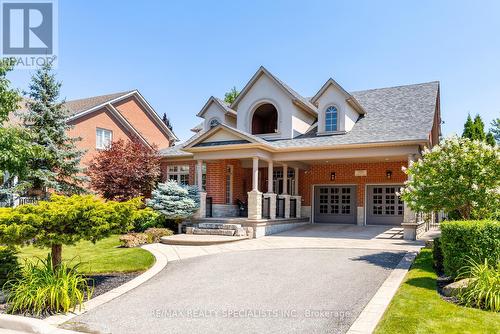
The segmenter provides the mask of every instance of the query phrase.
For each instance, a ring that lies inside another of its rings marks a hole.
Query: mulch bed
[[[103,294],[128,282],[141,274],[141,272],[134,272],[132,273],[123,273],[107,274],[89,275],[88,278],[93,281],[94,291],[92,297],[93,298]],[[0,303],[0,314],[6,312],[7,304],[3,303]],[[37,318],[42,319],[47,317],[52,314],[46,314],[38,316],[26,314],[28,316]]]

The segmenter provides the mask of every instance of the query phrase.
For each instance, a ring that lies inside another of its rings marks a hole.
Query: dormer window
[[[220,124],[219,120],[217,119],[212,119],[209,123],[209,127],[211,128],[215,127]]]
[[[338,111],[336,107],[335,106],[331,106],[326,109],[325,116],[325,131],[328,132],[337,131],[338,129]]]

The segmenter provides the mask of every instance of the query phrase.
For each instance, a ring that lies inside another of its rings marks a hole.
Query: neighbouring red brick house
[[[197,115],[204,121],[192,130],[197,133],[185,143],[161,150],[163,158],[162,167],[165,178],[176,180],[181,183],[197,185],[202,193],[202,206],[198,214],[200,218],[209,216],[226,218],[240,215],[240,203],[247,203],[247,221],[268,225],[261,232],[267,234],[293,227],[296,223],[327,223],[403,225],[409,231],[408,236],[414,239],[421,224],[416,215],[398,198],[397,192],[407,178],[401,169],[419,157],[424,147],[431,147],[438,142],[440,134],[440,109],[439,82],[434,82],[353,92],[348,92],[332,79],[328,80],[312,98],[304,98],[261,66],[233,103],[229,104],[212,96]]]

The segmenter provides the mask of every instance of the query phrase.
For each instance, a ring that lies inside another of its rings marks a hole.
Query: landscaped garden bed
[[[81,241],[73,246],[66,246],[63,255],[63,261],[72,262],[80,262],[79,271],[85,275],[89,283],[93,289],[92,294],[92,299],[115,288],[133,279],[152,266],[155,260],[153,255],[149,252],[140,248],[125,248],[121,246],[118,235],[114,235],[99,241],[94,244],[88,241]],[[32,260],[38,258],[45,258],[50,251],[48,248],[43,249],[32,246],[21,247],[18,256],[21,264],[26,260]],[[7,305],[0,302],[0,313],[6,312]],[[40,315],[28,314],[32,316],[43,318],[50,315],[45,313]]]
[[[449,334],[456,333],[500,333],[500,314],[493,312],[462,306],[444,300],[437,291],[437,275],[433,267],[432,251],[424,248],[417,257],[413,265],[385,313],[375,332],[379,334],[398,333],[402,334],[407,333],[445,333]]]

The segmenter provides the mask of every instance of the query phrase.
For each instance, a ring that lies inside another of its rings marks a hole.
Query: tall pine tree
[[[473,137],[472,139],[483,141],[487,140],[486,139],[486,135],[484,129],[484,123],[481,118],[479,114],[475,116],[474,121],[474,126]]]
[[[80,165],[81,156],[84,152],[76,148],[75,143],[81,139],[68,136],[71,126],[67,124],[68,113],[64,106],[64,101],[59,101],[61,83],[57,82],[50,64],[46,64],[36,71],[31,80],[28,94],[27,111],[23,116],[24,126],[29,130],[33,137],[33,142],[45,148],[48,156],[34,158],[29,161],[31,169],[38,172],[33,173],[25,180],[36,193],[45,197],[50,189],[67,195],[86,192],[82,184],[87,180]]]
[[[474,134],[475,130],[475,125],[471,118],[470,114],[469,114],[466,121],[464,125],[464,130],[462,136],[462,137],[466,138],[473,139]]]

